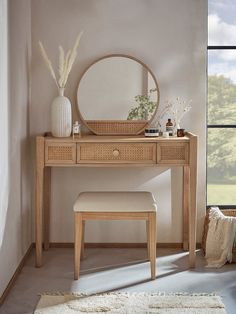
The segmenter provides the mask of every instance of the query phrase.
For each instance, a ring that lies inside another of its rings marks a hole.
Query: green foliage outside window
[[[236,124],[236,84],[234,84],[232,80],[221,75],[221,76],[212,75],[208,77],[208,125],[215,124]]]
[[[222,128],[217,129],[208,129],[208,178],[210,182],[216,183],[223,180],[226,183],[236,183],[236,129],[230,128],[226,129]],[[208,125],[215,124],[236,124],[236,86],[230,79],[223,76],[209,76],[208,81]]]

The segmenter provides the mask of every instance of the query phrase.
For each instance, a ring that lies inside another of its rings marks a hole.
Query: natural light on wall
[[[7,0],[0,0],[0,247],[1,249],[4,234],[6,219],[8,204],[8,195],[9,191],[8,186],[8,74],[8,43],[7,34],[8,30],[7,9]]]

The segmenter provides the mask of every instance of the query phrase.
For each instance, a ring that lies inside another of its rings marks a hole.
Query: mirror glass
[[[85,122],[91,120],[111,120],[146,121],[150,120],[156,111],[159,103],[159,92],[155,77],[145,65],[139,61],[131,57],[118,55],[113,55],[101,59],[91,65],[84,73],[79,83],[77,94],[77,102],[80,115]]]

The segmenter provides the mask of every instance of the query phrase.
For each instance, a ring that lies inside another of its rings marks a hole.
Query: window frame
[[[207,172],[208,170],[208,129],[215,128],[228,128],[228,129],[232,128],[236,128],[236,124],[229,125],[217,124],[218,125],[212,124],[208,124],[208,104],[207,106],[207,110],[206,114],[207,118],[207,132],[206,145],[207,143],[206,152],[207,157],[206,160],[206,188],[207,188],[208,180]],[[235,46],[229,45],[230,46],[222,45],[213,46],[215,45],[208,45],[207,48],[207,53],[209,49],[210,50],[235,50],[236,52],[236,44]],[[207,190],[206,191],[206,204],[207,209],[213,206],[216,206],[220,208],[221,209],[236,209],[236,204],[234,205],[215,205],[217,204],[208,205],[207,200],[208,196],[207,194]],[[207,90],[207,96],[208,94],[208,88]],[[207,80],[208,78],[208,73],[207,75]]]

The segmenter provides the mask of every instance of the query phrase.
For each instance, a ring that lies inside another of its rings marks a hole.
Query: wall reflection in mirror
[[[150,120],[155,112],[159,102],[159,93],[157,84],[152,74],[145,65],[129,57],[121,56],[110,56],[100,60],[89,67],[82,77],[79,83],[77,95],[78,106],[80,113],[84,120],[129,120],[133,121],[138,120]]]

